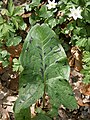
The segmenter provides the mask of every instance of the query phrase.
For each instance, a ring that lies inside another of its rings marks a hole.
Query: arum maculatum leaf
[[[43,25],[36,24],[36,25],[32,27],[26,38],[25,43],[24,43],[22,52],[20,57],[21,63],[24,69],[20,76],[19,91],[19,97],[15,105],[15,114],[18,114],[22,109],[26,109],[27,108],[37,101],[37,100],[43,96],[45,89],[45,92],[50,96],[50,100],[53,110],[53,106],[58,109],[59,105],[62,104],[66,107],[72,109],[76,108],[77,104],[76,105],[76,101],[72,93],[72,90],[68,82],[70,73],[70,68],[68,64],[66,55],[63,48],[62,47],[58,40],[56,35],[53,30],[51,30],[47,24],[41,24]]]
[[[34,118],[30,120],[53,120],[51,118],[43,114],[39,114]]]
[[[28,107],[29,108],[21,109],[19,113],[15,114],[15,120],[31,120],[30,108]]]

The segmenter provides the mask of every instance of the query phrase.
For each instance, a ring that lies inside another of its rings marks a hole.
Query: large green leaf
[[[21,62],[23,67],[29,69],[33,72],[33,75],[39,75],[41,80],[45,78],[42,78],[45,76],[47,80],[52,78],[57,77],[68,80],[69,78],[70,69],[68,64],[67,61],[67,59],[64,50],[57,39],[55,34],[47,25],[43,24],[41,26],[37,24],[37,25],[34,26],[30,31],[25,42],[21,56]]]
[[[54,80],[52,79],[50,79],[47,84],[48,84],[48,94],[50,97],[50,99],[52,106],[56,106],[56,108],[61,104],[62,104],[67,108],[71,109],[75,109],[77,106],[75,98],[74,100],[74,95],[72,91],[71,87],[68,82],[69,81],[58,79],[58,78]],[[53,108],[52,109],[53,111]]]
[[[53,120],[51,118],[43,114],[39,114],[34,118],[31,120]]]
[[[31,105],[36,102],[36,100],[42,97],[45,91],[46,92],[50,95],[50,97],[51,103],[56,102],[56,107],[60,107],[57,105],[61,104],[61,103],[68,107],[72,108],[72,109],[76,107],[76,102],[74,96],[72,96],[72,90],[69,84],[66,80],[69,80],[70,69],[68,64],[66,55],[56,36],[56,35],[47,24],[41,24],[43,25],[36,24],[38,25],[33,26],[28,35],[25,41],[22,52],[20,57],[21,63],[24,69],[24,70],[21,75],[20,80],[19,98],[18,99],[16,102],[15,107],[15,114],[18,114],[22,108],[23,109],[27,108]],[[57,100],[56,98],[57,96]],[[58,100],[58,104],[57,103]]]
[[[31,120],[30,108],[29,107],[21,110],[20,111],[20,112],[16,114],[15,115],[15,120]]]
[[[21,75],[20,80],[19,96],[19,97],[17,101],[16,100],[15,109],[15,114],[17,114],[23,109],[25,109],[32,105],[32,104],[36,102],[37,99],[41,98],[43,94],[44,86],[41,80],[38,79],[40,78],[36,75],[37,76],[32,76],[29,70],[27,69],[28,70],[24,70]]]

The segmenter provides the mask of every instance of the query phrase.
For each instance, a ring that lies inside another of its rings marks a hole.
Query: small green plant
[[[84,51],[83,54],[84,55],[83,58],[83,70],[81,72],[83,73],[84,77],[83,81],[85,84],[89,84],[90,82],[90,74],[89,76],[90,72],[90,52],[88,51]]]
[[[9,60],[10,54],[5,50],[2,51],[2,49],[0,49],[0,63],[2,63],[2,66],[7,67],[8,63],[9,65]]]
[[[2,6],[4,5],[1,3],[0,14],[0,46],[2,50],[2,52],[4,52],[3,50],[3,46],[8,46],[6,47],[11,46],[15,46],[19,44],[22,40],[22,37],[20,36],[18,36],[17,31],[17,30],[22,29],[20,30],[25,30],[26,26],[26,25],[23,20],[23,18],[19,15],[23,13],[24,13],[24,8],[20,6],[14,6],[13,1],[11,0],[9,0],[7,8],[3,8]],[[2,64],[4,68],[5,66],[6,68],[6,64]],[[5,58],[4,60],[6,60]]]
[[[14,71],[15,71],[19,73],[21,73],[23,70],[23,68],[21,64],[19,59],[15,58],[13,60],[13,66],[12,64],[13,70]]]
[[[22,7],[20,6],[15,7],[12,1],[13,0],[9,0],[8,7],[8,9],[3,8],[1,9],[0,22],[0,35],[1,41],[2,39],[4,43],[5,42],[7,46],[10,46],[19,44],[21,41],[21,40],[20,36],[17,36],[16,30],[20,29],[25,30],[26,26],[26,25],[23,20],[21,16],[19,15],[25,12],[24,11]]]

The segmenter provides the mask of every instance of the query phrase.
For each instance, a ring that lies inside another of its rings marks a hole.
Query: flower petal
[[[73,6],[74,7],[70,8],[70,12],[71,12],[69,15],[69,17],[73,17],[74,21],[75,20],[78,18],[82,19],[81,12],[82,11],[80,7],[80,5],[77,9]]]

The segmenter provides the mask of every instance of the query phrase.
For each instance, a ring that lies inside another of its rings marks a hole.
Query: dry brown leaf
[[[90,97],[90,84],[86,85],[82,83],[80,88],[80,92],[84,94],[85,95],[89,95]]]
[[[2,119],[0,120],[10,120],[8,112],[0,106],[0,112],[2,116]]]
[[[83,103],[83,100],[79,98],[77,102],[79,106],[90,106],[88,103]]]
[[[33,104],[30,108],[31,112],[31,116],[32,118],[36,116],[35,109],[35,104]]]
[[[2,67],[0,67],[0,75],[2,72]]]
[[[82,68],[82,56],[81,52],[79,48],[75,46],[76,47],[72,47],[71,50],[71,55],[69,59],[69,64],[72,68],[74,65],[75,70],[80,71]]]
[[[26,18],[30,17],[32,13],[26,13],[22,15],[22,18]]]
[[[72,68],[74,65],[75,59],[72,57],[69,59],[69,64]]]
[[[82,67],[82,65],[81,61],[75,60],[75,66],[74,67],[76,71],[81,71]]]
[[[7,101],[11,102],[15,102],[17,98],[16,96],[8,96],[7,99]]]
[[[15,57],[19,57],[22,49],[22,44],[20,44],[16,46],[11,46],[7,48],[7,51],[11,54],[12,58]]]

